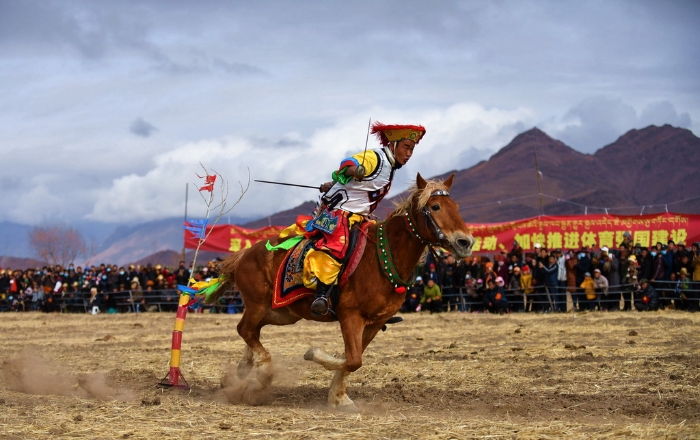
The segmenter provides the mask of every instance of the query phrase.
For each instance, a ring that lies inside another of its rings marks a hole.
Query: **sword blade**
[[[309,188],[319,190],[319,187],[315,186],[296,184],[292,183],[278,182],[273,181],[257,180],[253,180],[256,182],[280,185],[298,187],[305,188]]]

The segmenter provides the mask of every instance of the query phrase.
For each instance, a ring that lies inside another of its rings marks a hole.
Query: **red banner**
[[[660,214],[633,216],[600,215],[566,216],[545,216],[503,223],[490,223],[468,224],[476,240],[474,251],[480,253],[497,253],[503,250],[510,251],[514,240],[519,242],[524,251],[532,251],[536,242],[549,249],[579,249],[584,246],[616,248],[623,240],[623,233],[628,230],[631,234],[633,243],[639,243],[643,247],[649,247],[659,242],[666,244],[668,240],[689,244],[700,240],[700,215],[666,213]],[[201,250],[225,253],[230,253],[252,246],[255,242],[276,237],[286,226],[274,226],[258,229],[249,229],[231,225],[217,225],[203,244]],[[194,249],[198,244],[198,235],[188,230],[184,230],[185,248]],[[213,228],[208,225],[207,234]]]
[[[700,240],[700,215],[665,213],[636,216],[601,215],[565,216],[543,216],[510,222],[496,223],[468,224],[477,242],[473,249],[480,253],[496,253],[502,250],[509,251],[513,245],[513,241],[517,241],[524,251],[532,251],[536,242],[548,249],[572,249],[577,250],[585,246],[616,248],[623,240],[624,231],[629,231],[634,244],[638,243],[643,247],[650,247],[659,242],[665,245],[669,239],[676,243],[683,242],[687,245]]]
[[[258,241],[265,240],[278,236],[281,231],[288,226],[274,226],[258,229],[249,229],[231,225],[216,225],[215,227],[207,226],[206,231],[209,235],[200,248],[200,250],[225,253],[232,253],[242,249],[248,248]],[[195,249],[199,241],[199,236],[188,230],[184,230],[184,237],[185,249]]]

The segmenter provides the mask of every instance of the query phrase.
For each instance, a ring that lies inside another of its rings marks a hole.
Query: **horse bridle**
[[[439,240],[436,242],[431,242],[421,237],[416,230],[414,225],[416,222],[412,214],[412,209],[408,209],[405,214],[404,217],[406,221],[407,227],[417,240],[418,239],[423,244],[431,246],[440,246],[445,247],[449,246],[449,242],[447,241],[447,237],[436,222],[427,205],[421,210],[426,219],[426,222],[429,228]],[[449,196],[449,192],[446,190],[437,190],[430,194],[430,197],[437,196]]]

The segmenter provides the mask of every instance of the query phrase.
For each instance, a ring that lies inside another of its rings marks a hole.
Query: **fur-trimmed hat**
[[[372,123],[371,133],[376,135],[382,145],[386,146],[391,142],[397,142],[403,140],[413,140],[417,145],[427,131],[423,126],[415,125],[386,125],[379,122]]]

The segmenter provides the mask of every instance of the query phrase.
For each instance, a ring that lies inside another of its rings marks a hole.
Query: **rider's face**
[[[396,162],[402,165],[405,165],[411,157],[415,146],[415,142],[406,139],[398,142],[394,150],[394,155]]]

